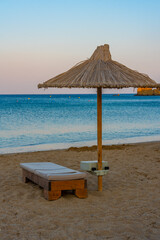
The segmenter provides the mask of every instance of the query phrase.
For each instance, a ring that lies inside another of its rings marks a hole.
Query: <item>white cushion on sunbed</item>
[[[77,179],[86,178],[86,173],[81,172],[74,170],[66,168],[65,169],[53,170],[36,170],[36,175],[37,175],[44,178],[48,180],[72,180]]]
[[[60,169],[64,169],[66,168],[60,165],[49,162],[33,162],[31,163],[20,163],[21,168],[22,168],[29,171],[33,173],[36,171],[34,170],[39,170],[43,169],[42,170]]]
[[[86,178],[86,173],[81,172],[64,167],[60,165],[48,162],[35,162],[31,163],[22,163],[20,164],[21,168],[25,169],[26,170],[44,178],[48,180],[70,180],[77,179]]]

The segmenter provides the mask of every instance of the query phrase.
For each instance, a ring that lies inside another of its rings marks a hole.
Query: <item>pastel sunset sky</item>
[[[148,74],[155,81],[160,82],[160,0],[53,0],[0,0],[0,94],[25,94],[70,93],[94,93],[96,90],[64,89],[59,89],[37,90],[37,84],[45,81],[67,70],[77,63],[90,57],[95,49],[98,45],[109,44],[112,57],[112,59],[140,72]],[[132,90],[123,90],[124,93]],[[105,92],[111,92],[111,90],[105,90]]]

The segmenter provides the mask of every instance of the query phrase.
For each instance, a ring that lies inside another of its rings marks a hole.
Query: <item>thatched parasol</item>
[[[105,43],[105,45],[97,47],[93,54],[89,59],[77,64],[69,70],[61,74],[54,77],[43,83],[38,85],[38,88],[47,88],[51,87],[64,88],[97,88],[97,132],[98,154],[98,169],[101,170],[102,168],[102,88],[124,88],[135,87],[133,88],[142,87],[149,87],[153,88],[158,86],[157,83],[150,78],[145,74],[140,73],[134,70],[132,70],[121,64],[111,59],[111,55],[109,49],[109,45]],[[102,176],[98,176],[98,189],[102,192]]]

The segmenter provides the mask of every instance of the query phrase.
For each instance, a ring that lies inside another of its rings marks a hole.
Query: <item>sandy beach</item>
[[[48,201],[43,198],[43,189],[36,185],[30,182],[25,185],[21,180],[21,169],[19,164],[25,162],[42,162],[47,161],[56,163],[74,169],[80,170],[80,161],[84,160],[93,160],[97,159],[96,147],[72,148],[65,150],[59,150],[38,152],[34,152],[0,155],[0,240],[7,240],[20,239],[29,240],[56,240],[77,239],[81,240],[85,239],[89,240],[116,239],[156,240],[160,239],[160,142],[154,142],[150,143],[144,143],[114,146],[103,146],[103,159],[109,162],[110,169],[109,174],[103,177],[103,192],[97,192],[97,179],[94,175],[87,174],[88,188],[88,199],[79,199],[69,193],[64,193],[60,199],[55,201]]]

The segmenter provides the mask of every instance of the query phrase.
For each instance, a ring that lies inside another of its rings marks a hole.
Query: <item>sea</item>
[[[97,98],[96,94],[56,95],[55,94],[49,95],[27,95],[0,95],[0,154],[23,152],[48,150],[57,149],[65,149],[74,146],[76,147],[97,145]],[[118,95],[108,94],[102,94],[102,138],[103,144],[107,145],[131,143],[155,141],[160,141],[160,96],[136,96],[133,94],[122,94]]]

